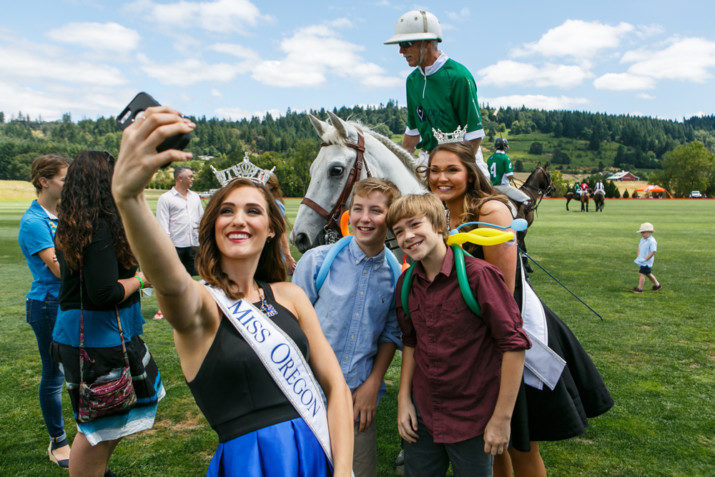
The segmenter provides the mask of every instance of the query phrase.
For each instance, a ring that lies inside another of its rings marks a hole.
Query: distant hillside
[[[715,150],[715,116],[695,117],[680,122],[650,118],[571,111],[547,111],[509,108],[496,110],[486,105],[482,109],[483,123],[487,136],[483,144],[488,149],[501,134],[510,141],[510,153],[517,168],[530,169],[538,162],[548,161],[565,172],[586,173],[610,167],[628,169],[646,176],[650,170],[661,168],[662,154],[685,142],[700,141],[711,151]],[[198,126],[188,149],[196,156],[212,156],[208,161],[193,161],[197,172],[196,190],[217,186],[207,164],[222,168],[240,161],[245,151],[257,156],[255,162],[264,167],[276,166],[276,172],[286,195],[299,196],[303,194],[309,181],[308,167],[319,151],[319,141],[305,114],[288,110],[283,117],[233,121],[192,117]],[[69,114],[58,121],[33,120],[21,113],[11,121],[0,111],[0,179],[28,180],[30,163],[38,154],[57,153],[71,157],[85,149],[98,149],[117,153],[121,135],[113,118],[73,121]],[[359,121],[399,142],[405,129],[406,109],[393,101],[377,107],[344,107],[332,110],[341,117]],[[153,187],[165,187],[170,179],[167,174],[157,177]],[[322,109],[311,113],[325,119],[327,113]]]

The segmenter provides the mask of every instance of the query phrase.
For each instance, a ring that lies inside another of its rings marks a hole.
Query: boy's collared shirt
[[[639,245],[639,251],[637,259],[635,261],[636,264],[643,266],[652,267],[654,263],[654,259],[655,255],[652,256],[647,260],[644,259],[652,252],[657,252],[657,243],[654,237],[652,235],[647,238],[641,238]]]
[[[531,347],[523,328],[519,309],[497,268],[480,259],[465,257],[467,276],[473,293],[481,308],[482,316],[477,318],[469,309],[461,294],[455,269],[453,252],[449,246],[442,267],[432,282],[428,281],[421,263],[416,265],[409,301],[410,320],[403,312],[399,292],[396,291],[396,313],[403,335],[403,344],[414,348],[416,367],[412,382],[412,393],[422,418],[436,443],[456,443],[481,435],[494,410],[499,392],[502,354],[507,351],[520,351]],[[403,277],[397,283],[397,290],[401,289]]]
[[[396,318],[393,300],[394,288],[392,271],[385,255],[385,250],[373,257],[368,257],[353,239],[335,258],[319,293],[315,289],[315,278],[331,245],[318,247],[307,251],[298,262],[292,281],[303,289],[315,308],[322,330],[335,353],[349,388],[353,391],[363,383],[371,373],[378,345],[390,341],[401,349],[400,331]],[[379,397],[385,393],[384,383],[380,387]]]

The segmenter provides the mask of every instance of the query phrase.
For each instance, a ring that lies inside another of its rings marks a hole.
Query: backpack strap
[[[339,252],[343,250],[350,242],[354,237],[351,235],[342,238],[330,247],[318,271],[315,281],[316,292],[319,292],[329,272],[333,262]]]
[[[354,238],[353,234],[342,238],[330,247],[320,267],[316,276],[315,283],[316,292],[319,292],[329,272],[333,262],[336,257],[350,242]],[[393,284],[396,284],[401,274],[401,267],[397,259],[391,251],[385,246],[385,255],[393,276]]]
[[[481,309],[473,294],[468,281],[464,256],[466,254],[471,256],[469,253],[464,251],[460,245],[452,245],[451,247],[454,253],[454,260],[459,286],[462,296],[468,307],[476,316],[481,317]],[[401,304],[405,315],[410,319],[409,306],[409,296],[413,278],[413,274],[416,262],[406,271],[400,292]]]

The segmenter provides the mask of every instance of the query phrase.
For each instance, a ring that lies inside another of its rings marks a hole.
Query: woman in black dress
[[[543,310],[548,336],[548,347],[567,362],[553,390],[545,385],[540,389],[523,384],[512,418],[512,433],[509,453],[495,458],[494,475],[511,475],[512,463],[516,476],[546,476],[546,471],[538,449],[538,441],[560,440],[583,434],[588,419],[602,414],[612,407],[613,401],[600,375],[587,354],[569,328],[544,303],[537,303]],[[507,198],[496,193],[489,182],[476,167],[472,146],[466,143],[446,143],[438,146],[431,152],[426,176],[428,188],[443,201],[449,213],[449,228],[453,229],[463,223],[477,221],[508,227],[514,216]],[[522,295],[530,285],[522,278],[521,263],[517,255],[516,241],[487,247],[464,246],[470,253],[489,262],[500,269],[509,288],[514,292],[517,303],[522,307]]]
[[[192,131],[195,125],[167,107],[149,108],[145,115],[124,131],[113,183],[113,193],[127,232],[128,240],[143,271],[152,282],[160,306],[168,323],[173,327],[175,344],[183,372],[197,403],[219,437],[219,445],[208,470],[208,475],[264,475],[268,466],[277,475],[350,475],[352,459],[352,399],[335,356],[323,334],[312,306],[300,288],[285,281],[286,273],[277,238],[284,232],[284,221],[272,196],[265,185],[238,178],[215,193],[207,206],[200,225],[197,270],[207,285],[192,280],[181,264],[169,239],[156,221],[143,196],[143,191],[157,169],[170,161],[187,160],[192,154],[174,150],[157,153],[156,148],[164,138]],[[330,451],[324,452],[316,438],[271,377],[215,298],[217,292],[231,299],[255,303],[272,323],[292,338],[309,364],[326,395]],[[325,455],[332,452],[333,466],[332,470]]]

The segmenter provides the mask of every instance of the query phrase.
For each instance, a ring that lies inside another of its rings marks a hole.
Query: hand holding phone
[[[138,93],[117,117],[117,122],[121,130],[123,130],[134,122],[138,114],[150,107],[161,105],[151,96],[144,92]],[[161,152],[170,149],[182,150],[187,146],[190,141],[191,137],[190,133],[185,133],[170,137],[163,141],[157,148],[157,152]]]

